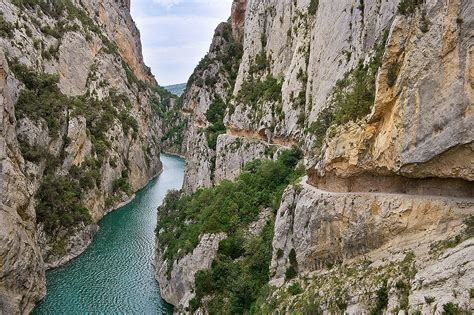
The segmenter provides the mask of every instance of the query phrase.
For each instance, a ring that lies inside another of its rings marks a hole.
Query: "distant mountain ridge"
[[[178,96],[181,96],[183,93],[186,87],[186,83],[182,83],[178,84],[166,86],[164,88],[170,92]]]

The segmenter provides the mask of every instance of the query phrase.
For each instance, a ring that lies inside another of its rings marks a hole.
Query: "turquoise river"
[[[152,264],[154,253],[154,232],[157,216],[157,208],[161,203],[168,189],[181,189],[184,173],[184,161],[179,158],[162,154],[163,170],[162,174],[137,193],[135,199],[125,206],[105,216],[99,223],[100,229],[90,247],[80,256],[63,267],[47,272],[47,295],[34,310],[33,314],[168,314],[172,312],[171,306],[161,299],[158,285],[154,279],[154,270]]]

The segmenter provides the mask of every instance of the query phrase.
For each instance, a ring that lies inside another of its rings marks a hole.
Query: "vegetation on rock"
[[[374,48],[374,53],[367,64],[360,62],[356,68],[346,74],[343,79],[337,81],[335,88],[333,89],[331,106],[321,112],[317,120],[311,124],[308,131],[317,137],[315,145],[318,149],[322,146],[325,134],[331,125],[342,125],[350,121],[354,121],[362,118],[369,114],[373,106],[375,100],[376,86],[376,79],[379,67],[382,65],[382,58],[385,50],[385,46],[388,36],[388,31],[386,31],[382,39]]]
[[[45,163],[44,179],[36,194],[38,202],[36,209],[38,222],[43,224],[45,231],[50,234],[54,234],[59,227],[68,229],[82,222],[86,224],[91,223],[91,218],[87,209],[82,206],[82,198],[86,192],[96,187],[100,187],[100,169],[106,160],[111,146],[111,140],[108,135],[108,131],[119,123],[125,134],[135,138],[139,127],[137,121],[129,113],[131,106],[130,100],[123,94],[118,94],[112,89],[109,96],[101,100],[88,96],[68,97],[61,92],[58,86],[58,76],[35,71],[18,62],[18,59],[9,59],[9,66],[16,78],[26,86],[21,91],[15,106],[16,116],[19,120],[26,118],[43,124],[43,128],[47,129],[52,140],[61,139],[62,146],[58,155],[53,155],[44,147],[37,145],[31,145],[24,139],[19,137],[20,148],[25,159],[33,163]],[[69,143],[64,128],[72,117],[84,117],[95,155],[78,167],[73,166],[69,171],[69,176],[57,175],[56,171],[64,159],[65,155],[65,149]],[[113,182],[113,193],[121,191],[129,195],[130,191],[128,184],[128,171],[124,171],[121,178]]]
[[[424,2],[424,0],[401,0],[399,4],[397,10],[398,13],[404,15],[410,15],[414,13],[418,7],[422,5]]]
[[[81,200],[83,189],[81,186],[81,181],[67,176],[63,176],[47,175],[44,179],[38,191],[37,196],[39,202],[36,208],[37,217],[37,221],[43,224],[45,232],[52,233],[59,228],[69,228],[74,226],[81,222],[88,224],[92,222],[88,209],[81,205]]]
[[[165,201],[158,211],[159,218],[156,231],[158,239],[165,253],[165,259],[173,261],[186,254],[196,247],[199,241],[199,236],[206,233],[234,232],[256,220],[262,207],[270,207],[277,208],[283,191],[292,180],[301,175],[301,170],[294,171],[295,164],[301,157],[301,152],[295,149],[281,154],[279,161],[263,161],[257,160],[247,164],[244,172],[234,181],[224,181],[215,187],[202,189],[190,196],[182,195],[178,192],[172,192],[166,197]],[[179,222],[193,222],[193,224],[184,225]]]
[[[227,131],[223,122],[227,105],[220,97],[216,97],[210,106],[208,110],[205,115],[210,125],[206,130],[207,139],[209,148],[215,150],[217,145],[217,139],[220,134],[223,134]]]
[[[308,13],[311,15],[315,15],[318,9],[319,5],[319,0],[311,0],[310,3],[309,7],[308,8]]]
[[[176,191],[169,194],[158,211],[157,237],[165,259],[170,263],[192,251],[198,245],[200,236],[207,233],[225,232],[228,237],[219,244],[218,256],[214,261],[210,270],[199,272],[196,276],[196,297],[192,302],[192,308],[197,309],[205,297],[210,313],[227,310],[231,313],[242,313],[250,308],[269,278],[268,271],[271,258],[271,243],[273,236],[273,216],[267,219],[266,224],[259,236],[251,236],[247,231],[249,224],[257,220],[261,211],[266,208],[277,209],[283,192],[287,185],[303,174],[301,168],[295,168],[301,156],[301,152],[295,149],[283,152],[277,161],[265,161],[257,160],[247,164],[243,173],[234,181],[225,181],[212,188],[202,189],[190,196],[182,195]]]
[[[261,81],[252,79],[244,82],[236,98],[236,102],[248,105],[254,108],[258,102],[267,102],[265,101],[277,102],[281,101],[281,92],[283,80],[269,76],[265,80]]]
[[[10,23],[5,20],[1,11],[0,14],[0,37],[12,38],[13,36],[13,34],[14,26]]]

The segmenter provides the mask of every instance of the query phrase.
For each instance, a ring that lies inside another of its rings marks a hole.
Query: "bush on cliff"
[[[206,130],[207,141],[209,148],[215,150],[217,145],[217,139],[219,135],[224,134],[226,130],[225,126],[223,122],[227,105],[220,97],[216,97],[210,106],[208,110],[205,115],[210,125]]]
[[[37,193],[38,204],[36,208],[37,217],[37,221],[42,223],[46,233],[51,234],[58,228],[69,228],[81,222],[88,224],[92,221],[89,213],[87,209],[81,205],[82,190],[78,181],[68,177],[50,175],[45,177]]]
[[[281,79],[275,78],[271,76],[267,76],[263,81],[252,79],[243,83],[241,89],[240,89],[236,98],[236,102],[245,104],[250,106],[255,107],[259,101],[268,102],[281,102],[281,93],[283,81]]]
[[[418,7],[422,5],[424,1],[422,0],[401,0],[399,4],[397,10],[398,13],[402,15],[410,15],[414,13]]]

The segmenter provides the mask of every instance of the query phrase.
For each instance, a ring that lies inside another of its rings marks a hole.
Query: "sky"
[[[230,15],[232,0],[131,0],[131,13],[140,31],[144,58],[146,64],[150,66],[159,84],[163,86],[186,82],[199,61],[208,51],[215,29],[219,23],[227,20]]]

